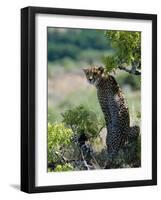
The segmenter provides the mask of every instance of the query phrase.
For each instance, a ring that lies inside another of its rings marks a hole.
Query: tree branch
[[[82,149],[80,147],[81,156],[84,164],[88,171],[89,169],[90,171],[90,168],[87,163],[84,157]]]
[[[64,162],[66,162],[70,159],[68,159],[59,152],[57,151],[53,152],[58,156],[61,157]]]
[[[137,67],[133,65],[131,68],[132,69],[129,69],[123,66],[119,66],[117,67],[121,70],[123,70],[131,74],[137,75],[141,75],[141,72],[135,68]]]

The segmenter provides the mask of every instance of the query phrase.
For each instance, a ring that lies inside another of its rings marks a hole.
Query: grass
[[[51,122],[59,122],[62,120],[61,113],[70,108],[73,108],[81,104],[88,108],[88,109],[92,110],[96,113],[97,113],[100,118],[103,118],[103,114],[100,107],[97,97],[96,91],[95,89],[91,89],[87,92],[88,91],[84,89],[83,91],[83,89],[72,93],[71,93],[65,97],[62,101],[58,102],[55,102],[53,106],[49,106],[48,109],[48,120]],[[125,97],[127,100],[127,101],[129,108],[130,113],[131,121],[138,121],[140,118],[140,92],[138,91],[129,91],[127,92],[123,92],[125,93]]]
[[[99,117],[103,118],[103,115],[100,109],[100,107],[97,99],[96,90],[93,89],[88,92],[84,89],[83,91],[83,89],[75,92],[73,92],[71,93],[65,97],[62,101],[55,103],[52,107],[48,107],[48,119],[50,122],[54,122],[55,121],[59,122],[62,120],[61,113],[66,112],[64,111],[70,108],[73,108],[79,105],[83,105],[87,108],[97,113]]]
[[[83,63],[78,61],[76,62],[70,59],[64,59],[57,62],[52,63],[48,62],[48,75],[49,73],[48,79],[51,84],[48,85],[48,92],[49,90],[48,99],[48,121],[53,123],[54,122],[61,122],[62,119],[61,114],[70,108],[73,108],[81,104],[97,113],[99,117],[104,118],[97,98],[96,89],[92,86],[88,84],[80,67],[88,65],[83,65]],[[140,124],[140,120],[141,114],[140,115],[141,105],[140,82],[139,76],[132,76],[125,72],[118,70],[115,76],[119,84],[122,89],[128,104],[130,113],[131,121],[133,123]],[[110,53],[112,52],[107,52]]]

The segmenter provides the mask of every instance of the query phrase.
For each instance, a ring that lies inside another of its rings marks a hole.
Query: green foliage
[[[48,167],[48,171],[51,172],[71,171],[76,170],[83,169],[85,168],[78,164],[81,161],[77,161],[75,164],[69,161],[77,160],[81,159],[79,151],[79,147],[74,145],[74,136],[77,135],[78,137],[84,133],[86,134],[89,140],[90,144],[93,149],[97,149],[93,145],[99,146],[101,141],[100,138],[100,129],[104,123],[98,120],[96,114],[82,106],[78,106],[78,107],[71,109],[67,111],[63,114],[63,123],[55,124],[48,124],[48,163],[53,164],[55,167]],[[109,168],[118,168],[135,167],[139,167],[141,164],[141,139],[140,134],[138,137],[129,141],[119,152],[119,153],[111,165],[108,160],[108,156],[107,152],[104,148],[100,151],[94,151],[93,155],[99,164],[101,168],[104,168],[106,161],[108,165],[109,163]],[[66,126],[72,127],[68,129]]]
[[[110,72],[114,67],[122,65],[126,66],[130,66],[134,65],[139,68],[140,67],[141,57],[141,32],[120,31],[111,31],[109,30],[105,32],[105,35],[108,40],[110,40],[112,49],[115,49],[115,55],[112,57],[107,57],[104,63],[108,71]]]
[[[63,122],[69,126],[73,131],[75,133],[79,135],[83,133],[85,133],[88,137],[92,137],[93,138],[97,136],[98,136],[100,128],[104,125],[104,124],[105,123],[98,119],[98,118],[95,112],[89,110],[82,105],[81,105],[77,107],[76,108],[67,110],[63,115]]]
[[[62,146],[66,146],[70,144],[73,133],[71,129],[65,127],[63,123],[59,124],[50,124],[49,122],[48,127],[48,147],[49,151],[53,148],[60,148]]]
[[[105,65],[107,73],[108,73],[116,69],[117,67],[117,61],[114,56],[105,56],[107,57],[104,56],[103,58],[103,62]]]
[[[67,163],[63,164],[65,165],[57,165],[55,169],[53,170],[56,172],[69,171],[73,171],[73,166],[71,164]]]
[[[71,129],[65,127],[63,123],[58,124],[54,124],[48,123],[48,160],[50,163],[55,162],[61,159],[61,149],[63,149],[63,151],[69,146],[71,145],[71,141],[72,139],[73,133]]]

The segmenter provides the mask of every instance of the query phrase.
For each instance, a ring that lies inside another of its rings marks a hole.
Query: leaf
[[[141,58],[141,32],[122,31],[119,31],[109,30],[105,32],[105,37],[106,35],[107,40],[110,40],[111,46],[115,49],[115,53],[114,55],[110,57],[108,56],[104,58],[104,62],[108,73],[109,72],[114,68],[116,68],[120,65],[125,64],[128,66],[132,66],[133,62],[137,63],[138,66],[141,66],[139,65]]]

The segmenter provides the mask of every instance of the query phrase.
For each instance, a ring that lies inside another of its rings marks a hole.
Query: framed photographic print
[[[27,193],[108,188],[153,185],[157,185],[157,16],[153,14],[141,14],[116,12],[35,7],[21,8],[21,190]]]

